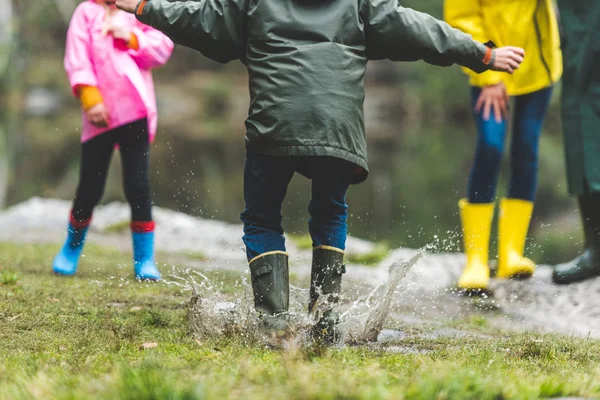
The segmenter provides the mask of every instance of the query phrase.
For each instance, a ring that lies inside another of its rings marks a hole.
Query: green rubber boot
[[[324,344],[333,344],[339,342],[340,336],[338,327],[339,321],[339,313],[336,306],[339,300],[341,290],[342,276],[345,271],[345,266],[343,263],[344,254],[342,250],[337,249],[325,246],[321,246],[313,249],[313,257],[311,275],[309,313],[314,313],[316,317],[317,321],[311,332],[311,336],[316,342]]]
[[[250,265],[251,278],[254,297],[255,308],[259,313],[265,328],[275,334],[283,333],[288,328],[287,314],[289,306],[289,280],[288,255],[284,252],[273,252],[265,253],[251,260]]]
[[[584,195],[579,198],[581,216],[582,216],[585,239],[585,246],[581,255],[574,260],[566,263],[555,266],[553,273],[553,282],[557,284],[569,284],[600,276],[600,195]]]

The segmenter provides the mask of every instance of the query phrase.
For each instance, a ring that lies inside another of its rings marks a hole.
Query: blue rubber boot
[[[69,223],[67,237],[66,241],[61,250],[55,258],[52,266],[54,273],[58,274],[58,275],[71,276],[75,274],[77,270],[78,262],[84,246],[86,235],[88,230],[88,226],[77,228],[71,223]]]
[[[161,275],[154,260],[154,231],[150,232],[132,232],[134,256],[134,271],[136,279],[145,280],[158,281],[161,279]]]

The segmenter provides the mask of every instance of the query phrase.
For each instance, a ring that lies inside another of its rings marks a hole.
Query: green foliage
[[[486,327],[488,326],[488,322],[486,318],[484,316],[478,315],[473,315],[470,320],[471,324],[472,324],[477,327]]]
[[[389,247],[385,244],[377,244],[373,250],[367,253],[361,254],[348,253],[346,257],[346,261],[350,263],[357,264],[362,264],[368,266],[375,266],[388,256],[389,252],[390,252]]]
[[[205,110],[205,118],[212,118],[223,119],[226,115],[228,104],[228,100],[231,89],[230,85],[228,85],[226,81],[222,79],[215,79],[202,91],[202,98],[206,105]]]
[[[169,317],[158,312],[154,310],[145,310],[143,314],[144,321],[144,325],[148,327],[161,328],[167,328],[171,326],[171,322]]]
[[[303,235],[288,235],[289,237],[292,241],[299,249],[304,250],[311,250],[313,246],[312,239],[310,235],[309,234],[305,234]]]
[[[199,261],[206,261],[209,259],[208,258],[205,254],[195,251],[197,252],[186,252],[184,253],[186,258]]]
[[[346,262],[356,264],[362,264],[368,266],[375,266],[385,258],[389,253],[389,246],[386,244],[378,244],[370,252],[358,254],[354,253],[346,253],[345,260]],[[309,234],[299,235],[292,235],[288,235],[289,239],[293,242],[296,247],[301,250],[311,250],[313,245],[312,240]]]
[[[128,220],[124,220],[112,224],[107,226],[104,230],[104,232],[109,233],[121,233],[129,231],[130,229],[131,222]]]
[[[117,387],[114,393],[115,399],[128,400],[183,400],[204,399],[202,386],[199,382],[197,387],[183,382],[178,382],[179,377],[156,361],[150,360],[144,362],[141,366],[135,367],[123,366],[118,376]]]
[[[0,274],[0,285],[16,285],[19,280],[19,279],[18,275],[14,272],[8,271],[1,271]]]

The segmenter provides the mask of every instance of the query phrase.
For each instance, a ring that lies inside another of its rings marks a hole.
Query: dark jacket
[[[562,40],[564,67],[562,101],[562,118],[569,187],[570,193],[574,195],[584,195],[586,184],[592,192],[600,192],[600,0],[559,0],[563,36]]]
[[[164,32],[177,43],[197,50],[207,57],[223,63],[239,59],[246,65],[249,73],[251,102],[246,127],[246,146],[248,151],[277,156],[331,156],[347,160],[361,167],[355,182],[365,179],[368,171],[363,109],[364,94],[364,76],[368,60],[389,59],[396,61],[411,61],[422,60],[435,65],[447,66],[457,63],[480,73],[488,69],[483,61],[487,48],[469,36],[428,15],[401,7],[396,0],[209,0],[170,3],[166,0],[149,0],[137,14],[141,21]]]

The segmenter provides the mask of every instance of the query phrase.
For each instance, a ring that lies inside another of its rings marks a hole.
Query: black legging
[[[76,221],[84,221],[91,218],[93,210],[100,201],[103,195],[109,165],[114,148],[118,144],[121,156],[124,192],[131,208],[131,216],[133,221],[152,221],[151,205],[152,205],[148,173],[149,165],[149,151],[148,128],[147,119],[142,119],[101,134],[82,144],[79,182],[74,200],[72,215]]]

